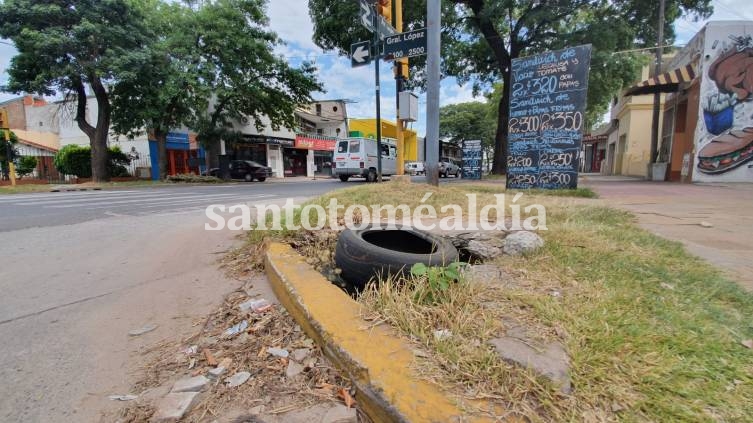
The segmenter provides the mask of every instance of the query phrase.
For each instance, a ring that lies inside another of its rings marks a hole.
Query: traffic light
[[[392,0],[378,0],[376,5],[378,14],[384,17],[385,20],[391,25],[393,24],[392,17]]]

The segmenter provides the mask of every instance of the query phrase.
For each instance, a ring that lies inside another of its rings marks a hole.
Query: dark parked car
[[[230,162],[229,171],[231,179],[241,179],[250,182],[255,179],[261,182],[265,181],[267,177],[271,177],[272,173],[272,169],[268,167],[253,161],[243,160],[234,160]],[[221,177],[220,168],[213,168],[208,172],[212,176]]]

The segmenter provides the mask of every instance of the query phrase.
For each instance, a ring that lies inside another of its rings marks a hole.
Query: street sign
[[[359,18],[362,25],[371,32],[375,32],[374,14],[376,13],[371,4],[365,0],[359,0],[360,10]],[[382,15],[376,15],[376,29],[380,39],[384,39],[386,37],[397,34],[395,28],[386,21]]]
[[[371,4],[365,0],[359,0],[360,8],[360,21],[363,26],[372,33],[374,31],[373,18],[372,14],[375,13]]]
[[[370,45],[370,41],[361,41],[351,45],[350,54],[352,67],[357,67],[369,64],[371,62]]]
[[[386,37],[384,40],[384,55],[394,59],[424,55],[427,53],[427,45],[426,28],[422,28],[417,30],[400,33],[393,36]]]

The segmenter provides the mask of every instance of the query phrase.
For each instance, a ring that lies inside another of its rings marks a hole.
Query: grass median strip
[[[679,243],[667,241],[637,227],[631,214],[604,206],[585,190],[577,194],[527,192],[518,205],[540,204],[546,206],[548,231],[539,232],[547,244],[535,254],[524,257],[503,256],[490,263],[504,270],[509,277],[496,283],[473,283],[461,280],[441,292],[440,301],[424,301],[428,280],[418,275],[398,283],[385,283],[361,296],[364,312],[391,325],[416,344],[417,353],[414,368],[416,375],[446,387],[460,397],[491,399],[534,421],[753,421],[753,351],[741,343],[753,337],[753,298],[708,263],[689,255]],[[542,338],[562,342],[569,356],[573,393],[564,394],[531,372],[501,360],[487,341],[507,330],[506,318],[524,322]],[[479,207],[495,201],[494,194],[506,192],[501,186],[480,183],[440,186],[377,184],[336,191],[312,201],[323,206],[336,197],[340,204],[406,204],[412,208],[424,202],[439,210],[443,204],[465,204],[467,193],[477,193]],[[250,231],[255,244],[270,238],[295,243],[297,232],[265,233]],[[437,337],[435,331],[446,329],[453,336]]]

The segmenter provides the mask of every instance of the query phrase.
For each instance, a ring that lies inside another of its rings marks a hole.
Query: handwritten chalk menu
[[[580,154],[591,50],[591,44],[512,60],[511,72],[510,110],[508,144],[508,164],[507,187],[517,189],[539,188],[550,189],[577,187],[579,158]]]
[[[481,179],[482,170],[481,166],[482,162],[482,147],[481,140],[464,140],[462,146],[462,177],[469,179]]]

